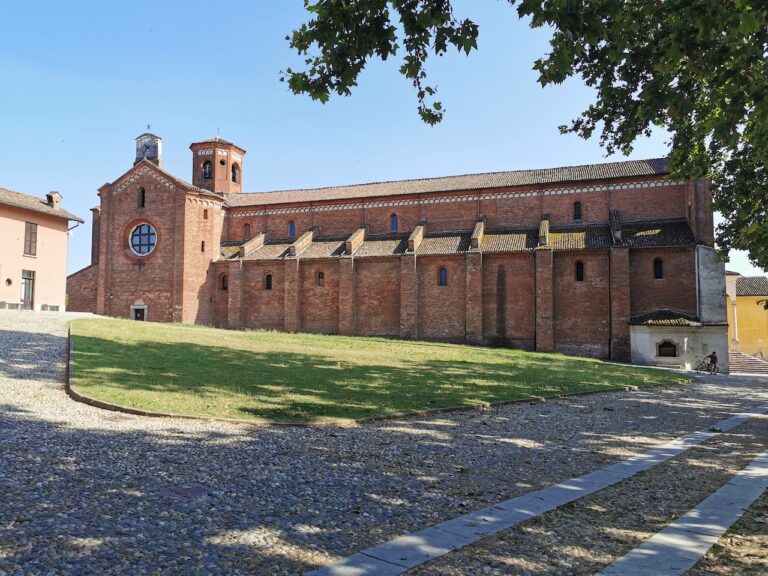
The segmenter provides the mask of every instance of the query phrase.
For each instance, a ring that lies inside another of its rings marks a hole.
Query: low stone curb
[[[523,399],[506,400],[475,406],[462,405],[368,417],[352,420],[341,420],[329,422],[265,422],[243,419],[200,416],[149,411],[110,403],[95,399],[78,392],[72,383],[73,373],[72,359],[73,347],[70,327],[68,334],[65,391],[71,399],[101,409],[145,417],[192,420],[207,422],[224,422],[259,427],[265,427],[328,428],[352,428],[369,423],[437,415],[444,413],[478,411],[484,411],[513,404],[543,402],[580,396],[636,391],[641,388],[634,386],[628,386],[602,391],[587,391],[547,396],[534,396]],[[680,382],[657,385],[658,386],[669,386],[682,384]],[[649,385],[643,388],[651,388],[656,386]],[[698,377],[692,381],[699,381]]]

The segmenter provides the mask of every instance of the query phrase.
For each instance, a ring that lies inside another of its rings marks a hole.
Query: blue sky
[[[64,207],[88,220],[71,236],[68,270],[74,271],[90,263],[90,208],[98,204],[97,187],[118,177],[133,165],[134,139],[148,126],[164,140],[164,168],[183,179],[191,180],[190,143],[220,134],[248,150],[243,167],[244,191],[260,191],[600,162],[606,158],[595,137],[588,142],[571,135],[560,135],[557,127],[575,117],[592,100],[592,92],[577,80],[542,90],[531,64],[547,51],[547,31],[532,31],[503,0],[455,0],[456,15],[470,17],[480,25],[479,50],[468,57],[455,53],[430,61],[428,71],[447,112],[442,124],[429,128],[418,118],[412,86],[398,73],[399,59],[369,64],[351,98],[337,97],[325,105],[291,94],[279,78],[281,70],[302,63],[289,49],[285,36],[307,19],[302,0],[231,0],[225,3],[195,0],[96,2],[86,0],[18,2],[0,0],[4,24],[0,42],[0,71],[4,80],[0,100],[0,186],[38,195],[57,189],[64,195]],[[662,132],[637,143],[632,159],[666,155],[666,135]],[[757,274],[743,255],[733,254],[728,267],[744,274]]]

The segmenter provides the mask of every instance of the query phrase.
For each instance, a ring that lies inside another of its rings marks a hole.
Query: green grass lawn
[[[461,405],[474,406],[500,401],[638,386],[660,385],[690,380],[685,376],[667,371],[608,364],[596,360],[510,350],[396,340],[254,331],[231,331],[191,325],[145,323],[123,320],[79,320],[72,322],[74,385],[81,394],[111,403],[157,412],[266,421],[314,422],[358,418]]]

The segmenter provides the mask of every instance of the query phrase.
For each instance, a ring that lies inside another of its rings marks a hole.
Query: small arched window
[[[321,287],[324,286],[324,272],[317,272],[316,279],[316,284]]]
[[[295,223],[291,221],[288,225],[288,234],[289,238],[294,238],[296,234],[296,230]]]
[[[677,347],[675,343],[669,340],[665,340],[657,345],[657,356],[662,357],[677,357]]]
[[[390,232],[393,233],[397,233],[398,231],[398,217],[395,213],[390,216]]]
[[[205,179],[211,179],[212,177],[212,163],[207,160],[203,163],[202,168],[202,178]]]
[[[653,263],[653,267],[654,279],[659,280],[663,279],[663,262],[661,258],[656,258]]]
[[[146,202],[146,192],[145,190],[142,186],[139,190],[138,201],[138,207],[141,208],[145,208]]]
[[[208,211],[209,210],[205,209],[203,211],[203,219],[206,220],[208,219]]]
[[[233,163],[233,164],[231,168],[231,179],[233,183],[237,183],[239,182],[240,170],[239,166],[237,163]]]
[[[448,284],[448,280],[447,269],[444,267],[440,267],[438,273],[438,286],[447,286]]]
[[[246,223],[243,227],[243,235],[246,240],[251,238],[251,229],[250,224]]]
[[[221,290],[228,290],[228,277],[226,274],[221,276],[221,279],[220,284]]]
[[[573,219],[576,220],[581,220],[582,218],[582,207],[581,203],[577,201],[577,202],[574,203],[573,208]]]
[[[271,273],[264,276],[264,290],[272,290],[272,285],[273,281]]]
[[[584,280],[584,266],[583,262],[579,261],[577,261],[575,265],[575,278],[577,282],[583,282]]]
[[[202,241],[201,244],[201,252],[205,252],[205,241]]]

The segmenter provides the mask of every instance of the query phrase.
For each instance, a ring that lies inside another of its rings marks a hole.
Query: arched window
[[[324,286],[324,272],[317,272],[316,279],[316,284],[321,287]]]
[[[390,216],[390,232],[393,233],[397,233],[398,231],[398,217],[395,213]]]
[[[583,282],[584,280],[584,266],[583,262],[579,261],[577,261],[575,265],[575,278],[577,282]]]
[[[228,290],[228,276],[226,275],[222,275],[221,278],[221,282],[220,284],[221,290]]]
[[[574,203],[573,208],[573,219],[576,220],[581,220],[582,218],[582,207],[581,203],[577,201],[577,202]]]
[[[296,233],[296,230],[295,223],[291,221],[288,225],[288,234],[289,238],[294,238]]]
[[[202,178],[205,179],[211,179],[212,177],[212,163],[207,160],[203,163],[202,168]]]
[[[663,279],[663,262],[661,258],[656,258],[653,262],[653,267],[654,279],[658,280]]]
[[[205,209],[203,211],[203,219],[206,220],[208,219],[208,211],[209,210]]]
[[[271,273],[264,276],[264,290],[272,290],[272,282],[273,282]]]
[[[669,340],[665,340],[657,345],[657,356],[662,357],[677,357],[677,347],[675,343]]]
[[[138,207],[141,208],[145,208],[146,200],[146,192],[145,190],[142,186],[139,190],[138,203]]]
[[[237,163],[233,163],[233,164],[231,168],[231,178],[232,182],[236,183],[239,182],[240,170],[239,166]]]
[[[447,286],[448,284],[448,278],[447,269],[444,267],[440,267],[438,273],[438,285],[441,286]]]
[[[251,233],[251,229],[250,224],[246,223],[243,227],[243,235],[246,240],[250,239]]]
[[[205,252],[205,241],[202,241],[201,244],[201,252]]]

